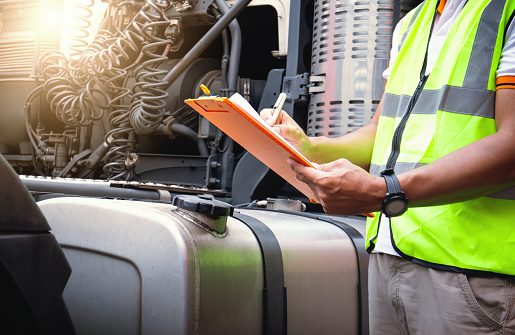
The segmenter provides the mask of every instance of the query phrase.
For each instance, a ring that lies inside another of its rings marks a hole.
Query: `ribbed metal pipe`
[[[384,90],[385,81],[382,75],[388,64],[392,35],[395,23],[400,15],[404,14],[416,5],[417,0],[368,0],[356,2],[347,0],[315,0],[313,32],[313,42],[310,87],[311,98],[308,116],[308,135],[333,137],[343,135],[368,124],[376,110]]]

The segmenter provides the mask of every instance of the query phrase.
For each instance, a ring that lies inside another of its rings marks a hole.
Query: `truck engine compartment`
[[[225,200],[234,204],[283,195],[292,198],[300,198],[298,194],[207,121],[183,103],[185,99],[202,95],[198,84],[206,84],[212,92],[225,97],[239,91],[257,110],[272,106],[281,90],[288,94],[284,109],[312,136],[338,136],[359,128],[370,120],[382,94],[385,82],[381,75],[387,64],[391,35],[395,22],[415,3],[391,1],[364,2],[322,1],[195,1],[149,1],[37,0],[21,1],[11,0],[0,3],[2,18],[0,69],[2,101],[9,101],[1,112],[0,151],[20,175],[155,183],[223,192]],[[248,174],[256,175],[254,180],[248,180]]]

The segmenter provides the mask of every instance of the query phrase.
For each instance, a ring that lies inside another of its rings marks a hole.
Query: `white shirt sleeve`
[[[394,31],[392,37],[392,45],[390,53],[390,57],[389,64],[387,68],[383,73],[383,78],[387,79],[388,81],[389,77],[391,69],[391,65],[394,61],[398,54],[399,44],[399,40],[400,28],[404,19],[404,18],[399,21],[394,29]]]
[[[505,43],[503,49],[501,53],[501,57],[499,66],[497,70],[497,77],[506,76],[515,76],[515,27],[514,20],[510,24],[507,30],[506,34]]]

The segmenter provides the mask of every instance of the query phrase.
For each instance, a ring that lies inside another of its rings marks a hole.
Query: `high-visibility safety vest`
[[[384,170],[391,153],[392,138],[414,95],[418,98],[406,122],[394,170],[397,175],[430,163],[464,146],[496,132],[494,109],[496,72],[499,63],[505,32],[515,8],[515,0],[480,0],[468,1],[455,20],[438,57],[434,68],[423,85],[421,78],[425,64],[426,51],[438,1],[427,0],[409,13],[402,24],[399,37],[400,42],[398,57],[391,67],[390,78],[386,87],[376,135],[370,173],[377,176]],[[475,275],[515,276],[515,187],[510,187],[484,197],[462,202],[438,206],[410,208],[402,215],[390,219],[392,244],[397,252],[406,259],[429,267]],[[380,215],[367,221],[367,251],[372,252],[378,231]]]

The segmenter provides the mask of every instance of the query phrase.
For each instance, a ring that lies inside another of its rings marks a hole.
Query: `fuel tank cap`
[[[183,213],[182,216],[187,215],[190,221],[192,221],[203,228],[207,230],[216,236],[221,237],[225,236],[227,227],[227,220],[228,216],[232,216],[235,208],[229,204],[215,199],[213,195],[204,194],[195,196],[191,195],[181,195],[174,197],[173,204],[177,207],[179,211]]]
[[[209,194],[204,194],[195,196],[189,195],[182,195],[174,197],[173,201],[173,205],[177,206],[178,208],[187,210],[189,211],[208,215],[214,218],[222,216],[232,216],[234,211],[234,207],[227,203],[221,201],[215,200],[214,196]]]

